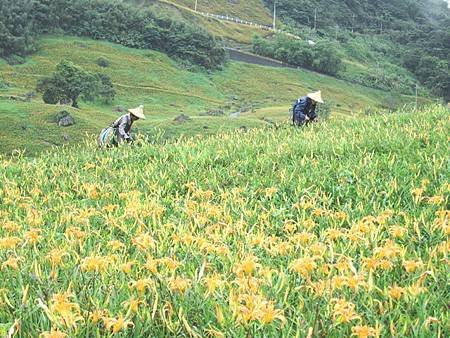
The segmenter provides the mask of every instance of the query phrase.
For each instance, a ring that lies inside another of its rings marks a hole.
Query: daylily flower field
[[[351,119],[320,124],[304,129],[282,128],[240,132],[163,144],[143,142],[110,150],[100,150],[90,143],[47,153],[36,158],[0,158],[0,336],[35,337],[188,337],[449,337],[449,217],[450,168],[449,157],[450,114],[446,108],[432,107],[421,113]]]

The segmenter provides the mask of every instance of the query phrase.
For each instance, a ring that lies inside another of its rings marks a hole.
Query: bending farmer
[[[306,96],[301,98],[296,101],[293,107],[293,124],[296,126],[301,126],[317,120],[316,107],[317,103],[324,103],[323,99],[322,101],[321,91],[316,91],[318,92],[310,93]]]
[[[144,107],[142,105],[134,109],[129,109],[127,114],[125,114],[118,118],[110,127],[103,129],[100,135],[98,140],[99,146],[105,147],[112,146],[116,146],[120,143],[126,142],[128,143],[132,142],[131,132],[131,128],[134,122],[140,119],[146,119],[144,112]]]

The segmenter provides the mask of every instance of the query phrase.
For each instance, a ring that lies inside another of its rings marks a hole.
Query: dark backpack
[[[292,109],[291,107],[290,111],[292,114],[292,120],[294,124],[296,121],[296,109],[299,103],[300,103],[300,99],[297,99],[293,104]]]

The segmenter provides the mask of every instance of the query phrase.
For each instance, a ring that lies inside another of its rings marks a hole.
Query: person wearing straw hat
[[[138,107],[133,109],[129,109],[127,114],[125,114],[118,118],[110,127],[103,129],[100,134],[98,142],[100,146],[116,146],[120,143],[126,142],[131,144],[132,140],[131,133],[131,128],[134,122],[140,119],[146,120],[144,113],[144,106],[142,105]]]
[[[296,126],[301,126],[306,125],[317,120],[318,115],[316,113],[316,109],[317,103],[323,104],[324,102],[322,98],[321,92],[320,90],[315,92],[307,94],[306,96],[302,97],[295,102],[293,109],[293,124]]]

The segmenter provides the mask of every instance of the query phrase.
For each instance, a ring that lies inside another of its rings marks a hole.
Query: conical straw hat
[[[144,107],[145,106],[141,105],[138,107],[133,109],[129,109],[128,112],[137,117],[140,119],[144,119],[145,120],[146,118],[144,114]]]
[[[323,104],[324,102],[322,98],[321,92],[319,89],[319,91],[312,93],[310,93],[306,96],[313,100],[319,103],[321,103]]]

